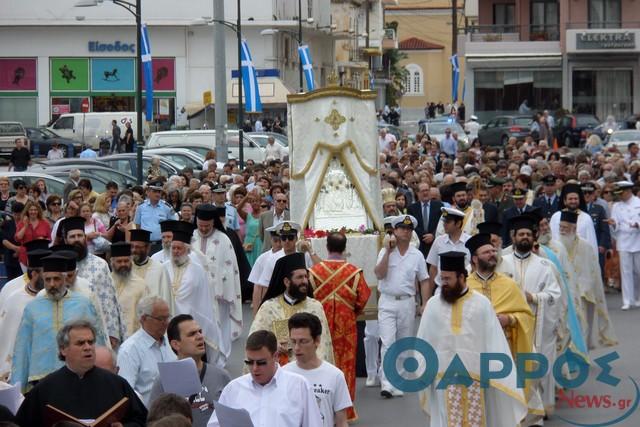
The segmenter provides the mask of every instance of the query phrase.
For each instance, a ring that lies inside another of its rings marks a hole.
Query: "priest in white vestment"
[[[150,232],[142,229],[130,230],[130,239],[132,259],[132,273],[143,279],[149,289],[149,295],[158,296],[167,302],[171,296],[169,279],[160,261],[154,260],[149,256],[150,244]]]
[[[205,339],[207,358],[210,363],[223,367],[229,355],[229,349],[223,349],[216,308],[213,304],[208,281],[207,273],[201,265],[193,261],[189,256],[191,239],[192,235],[184,231],[177,230],[173,231],[171,247],[172,255],[171,260],[163,264],[171,281],[172,293],[172,298],[168,301],[172,315],[183,314],[191,314],[200,325]]]
[[[438,370],[435,380],[424,390],[420,391],[421,408],[430,416],[430,427],[469,426],[511,427],[517,426],[528,413],[523,388],[517,388],[515,368],[505,378],[491,379],[488,388],[480,388],[480,359],[482,353],[503,353],[515,367],[507,341],[497,316],[489,300],[482,295],[467,288],[466,281],[465,254],[460,252],[447,252],[440,255],[441,277],[441,293],[429,299],[421,319],[417,337],[432,346],[438,356]],[[464,365],[472,381],[469,387],[459,384],[450,384],[444,389],[437,389],[439,382],[447,378],[443,376],[456,354]],[[498,371],[503,367],[501,362],[491,362],[490,371]],[[424,359],[416,372],[424,372]]]
[[[586,211],[586,203],[579,184],[565,184],[562,190],[560,201],[560,210],[554,213],[550,220],[550,225],[553,238],[559,240],[560,232],[559,227],[561,211],[567,209],[578,214],[577,227],[577,234],[589,243],[598,254],[598,247],[597,238],[593,221],[591,217]]]
[[[532,252],[535,239],[534,227],[534,221],[531,215],[524,215],[512,219],[511,226],[514,233],[513,253],[503,257],[502,267],[522,289],[535,317],[534,349],[544,355],[552,367],[556,357],[557,330],[559,319],[562,314],[562,292],[551,262],[539,256]],[[547,416],[553,412],[555,405],[555,381],[551,368],[539,381],[540,391]]]
[[[208,281],[213,304],[217,305],[218,321],[220,325],[224,350],[231,349],[232,340],[239,338],[242,333],[242,303],[240,279],[237,261],[231,240],[225,233],[220,216],[224,216],[226,212],[225,208],[218,208],[210,204],[200,205],[196,208],[196,217],[197,229],[192,240],[192,246],[199,250],[202,255],[203,260],[202,264],[209,277]]]
[[[612,346],[617,344],[617,339],[610,320],[606,303],[597,252],[592,249],[590,244],[576,233],[578,217],[574,212],[563,211],[560,223],[560,241],[567,250],[569,261],[572,265],[576,275],[577,291],[580,298],[584,317],[583,331],[586,338],[587,345],[590,350],[598,348]]]

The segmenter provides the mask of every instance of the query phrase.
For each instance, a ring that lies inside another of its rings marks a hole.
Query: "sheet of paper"
[[[183,397],[187,397],[200,392],[202,387],[195,362],[192,358],[186,358],[184,359],[175,361],[158,363],[158,369],[162,386],[165,393],[173,393]]]
[[[248,411],[244,409],[237,409],[226,406],[218,402],[214,402],[216,416],[221,427],[254,427]]]
[[[21,385],[19,382],[12,386],[3,382],[0,382],[0,405],[7,407],[11,412],[15,415],[22,402],[24,398],[20,391],[21,389]]]

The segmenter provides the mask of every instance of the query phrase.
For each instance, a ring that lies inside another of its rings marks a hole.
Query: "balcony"
[[[565,25],[567,29],[581,30],[588,29],[636,29],[640,28],[640,21],[587,21],[585,22],[570,22]]]
[[[398,43],[396,35],[396,31],[392,28],[388,28],[384,30],[382,42],[382,50],[394,49],[398,49]]]
[[[466,56],[479,56],[483,57],[492,56],[555,56],[561,54],[559,25],[476,25],[467,27],[465,32],[459,36],[459,44]]]

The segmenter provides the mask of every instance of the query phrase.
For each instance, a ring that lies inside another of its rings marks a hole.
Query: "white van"
[[[93,149],[99,149],[100,138],[111,138],[112,132],[111,120],[116,120],[121,130],[121,135],[123,138],[126,130],[125,123],[130,121],[134,134],[134,138],[137,134],[136,125],[136,112],[94,112],[90,113],[73,113],[63,114],[48,128],[61,136],[86,143]],[[149,130],[148,123],[144,121],[143,134],[149,135]]]
[[[215,130],[184,130],[180,131],[164,131],[152,133],[145,145],[146,148],[164,148],[175,147],[191,149],[200,152],[196,147],[203,147],[209,150],[215,149]],[[264,162],[264,149],[260,147],[258,143],[249,136],[243,133],[243,155],[245,161],[250,159],[257,163]],[[229,130],[227,133],[228,153],[230,157],[239,159],[238,130]]]

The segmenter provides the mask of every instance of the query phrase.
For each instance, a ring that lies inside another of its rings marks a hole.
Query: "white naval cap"
[[[451,216],[463,218],[465,217],[465,213],[457,209],[449,207],[442,207],[441,210],[441,216],[446,219],[447,217]]]
[[[418,224],[417,219],[410,215],[400,215],[398,216],[394,216],[392,222],[392,226],[395,228],[401,226],[410,226],[415,229],[416,228]]]
[[[388,225],[393,226],[393,220],[397,217],[392,215],[383,218],[383,226],[384,226]]]
[[[297,234],[302,228],[300,225],[294,222],[289,221],[285,221],[281,223],[280,223],[275,226],[273,231],[277,232],[279,234]]]
[[[622,190],[627,189],[633,188],[634,187],[634,183],[630,181],[624,180],[614,183],[618,188]]]

